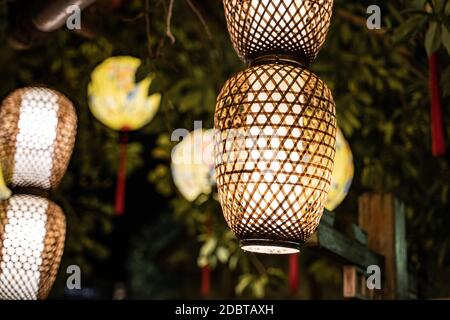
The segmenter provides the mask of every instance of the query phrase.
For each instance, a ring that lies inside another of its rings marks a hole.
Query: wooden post
[[[405,206],[395,199],[392,194],[366,193],[359,198],[359,225],[367,232],[368,238],[368,248],[385,257],[384,269],[381,265],[384,282],[382,288],[384,299],[408,299],[408,279],[406,238],[405,227]]]

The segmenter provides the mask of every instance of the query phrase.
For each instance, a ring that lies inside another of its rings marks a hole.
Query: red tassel
[[[128,138],[128,129],[124,128],[120,133],[121,137],[120,136],[119,155],[119,165],[118,170],[116,187],[115,204],[115,209],[116,215],[123,215],[124,211],[125,202],[126,186],[126,172],[127,160]]]
[[[295,296],[298,292],[298,282],[299,278],[298,271],[299,266],[298,265],[298,258],[299,254],[295,254],[291,254],[289,257],[289,285],[290,293]]]
[[[442,110],[441,99],[439,90],[438,69],[438,58],[436,53],[433,53],[429,59],[429,87],[431,98],[431,115],[432,143],[432,150],[433,156],[437,157],[444,155],[445,151],[444,131],[443,127]]]
[[[201,293],[204,298],[208,297],[210,293],[210,286],[211,274],[211,270],[209,265],[205,265],[207,266],[202,267],[201,272]]]

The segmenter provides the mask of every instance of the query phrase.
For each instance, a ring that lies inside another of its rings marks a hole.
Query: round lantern
[[[223,0],[228,30],[234,47],[239,56],[245,60],[251,60],[264,55],[286,55],[301,61],[305,64],[309,64],[316,57],[324,42],[328,31],[332,14],[333,0]]]
[[[331,185],[327,200],[325,204],[325,208],[330,211],[333,211],[345,198],[350,188],[353,179],[354,171],[353,156],[349,145],[340,129],[338,127],[336,138],[336,151],[334,163],[334,167],[332,173]]]
[[[316,75],[299,66],[271,63],[251,67],[237,74],[227,81],[218,97],[215,115],[215,158],[218,190],[225,219],[232,230],[241,241],[243,250],[263,253],[282,254],[298,252],[300,246],[316,229],[320,221],[330,184],[335,148],[336,121],[335,116],[335,107],[330,90]]]
[[[8,200],[0,202],[0,299],[23,300],[45,299],[51,289],[57,273],[63,251],[66,227],[65,218],[61,209],[54,203],[44,198],[27,195],[14,195]]]
[[[140,59],[127,56],[120,56],[106,59],[95,68],[91,75],[91,81],[88,87],[89,104],[92,114],[101,122],[108,127],[115,130],[136,130],[141,128],[152,120],[159,107],[161,95],[156,93],[149,96],[148,93],[153,78],[148,77],[137,84],[135,80],[135,74],[138,68],[141,63]]]
[[[50,89],[37,87],[28,87],[16,90],[3,101],[0,110],[0,158],[2,162],[6,181],[14,187],[33,187],[45,189],[53,188],[59,183],[67,168],[75,141],[77,122],[77,117],[73,105],[65,96],[58,92]]]
[[[189,201],[194,201],[199,195],[211,193],[212,186],[215,185],[214,153],[214,129],[207,130],[197,129],[184,137],[182,141],[175,146],[172,152],[172,160],[171,167],[173,179],[176,186],[182,195]]]
[[[91,112],[98,120],[111,129],[121,131],[119,165],[116,188],[115,210],[117,214],[122,214],[124,210],[126,177],[127,148],[128,140],[127,132],[131,130],[138,130],[150,122],[156,113],[160,105],[161,95],[157,93],[149,95],[149,89],[153,78],[149,76],[137,84],[135,80],[135,74],[141,62],[138,58],[127,56],[120,56],[106,59],[95,68],[91,75],[91,81],[88,87],[89,104]]]

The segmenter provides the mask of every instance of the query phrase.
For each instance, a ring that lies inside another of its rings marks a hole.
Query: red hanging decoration
[[[429,87],[431,99],[431,114],[432,146],[432,150],[433,156],[438,157],[444,155],[445,151],[444,131],[443,127],[442,108],[441,99],[439,90],[438,65],[438,58],[436,53],[433,53],[429,58]]]
[[[207,266],[202,267],[201,272],[201,295],[205,298],[209,296],[210,292],[211,269],[209,265],[205,265]]]
[[[298,271],[299,267],[298,262],[298,258],[299,254],[298,253],[294,254],[289,255],[289,285],[290,293],[295,296],[298,292],[298,284],[299,276]]]
[[[123,215],[124,211],[125,204],[126,184],[126,174],[127,160],[128,138],[128,128],[124,128],[120,131],[119,154],[119,165],[118,170],[116,187],[115,204],[115,209],[116,215]]]

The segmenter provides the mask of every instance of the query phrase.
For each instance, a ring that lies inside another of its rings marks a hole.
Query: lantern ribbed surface
[[[320,221],[330,184],[335,148],[336,122],[335,115],[335,107],[330,90],[315,74],[301,67],[285,64],[270,63],[251,67],[235,75],[227,81],[218,97],[215,115],[215,158],[217,186],[225,219],[232,230],[239,239],[244,250],[257,252],[279,254],[298,252],[299,247],[316,229]]]
[[[23,300],[45,299],[49,292],[56,277],[64,247],[66,226],[64,214],[56,204],[44,198],[28,195],[14,195],[8,200],[0,202],[0,299]]]
[[[46,88],[29,87],[16,90],[3,101],[0,110],[0,159],[3,165],[6,181],[14,187],[34,187],[44,189],[49,189],[55,187],[63,176],[67,168],[73,148],[76,136],[77,118],[75,110],[71,102],[59,92]]]
[[[252,60],[262,55],[272,54],[293,56],[304,64],[309,64],[315,59],[325,40],[329,27],[332,14],[333,0],[223,0],[228,30],[234,47],[240,58],[247,61]]]

